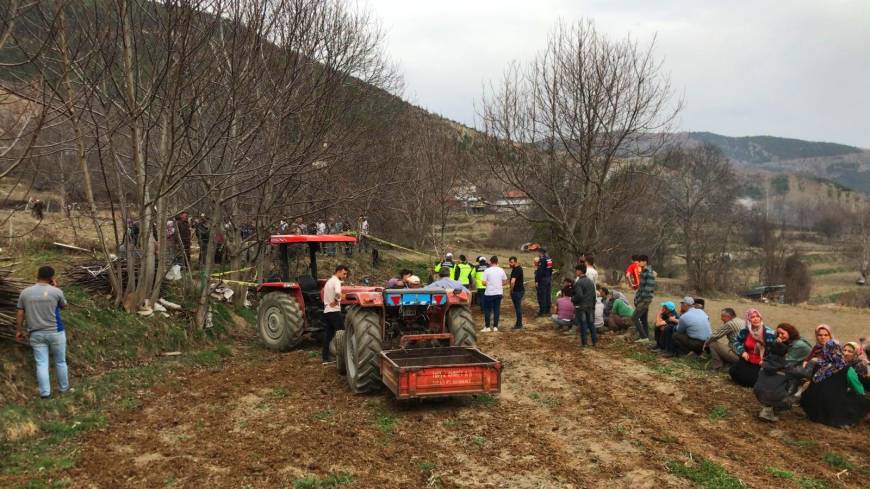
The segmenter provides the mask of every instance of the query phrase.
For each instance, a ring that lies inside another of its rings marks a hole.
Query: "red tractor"
[[[331,346],[336,356],[339,373],[346,376],[351,390],[356,393],[377,391],[385,383],[398,397],[498,392],[501,364],[476,350],[476,335],[467,292],[432,288],[385,289],[381,287],[343,285],[341,305],[345,315],[344,330],[337,332]],[[317,254],[321,244],[356,242],[354,237],[339,235],[279,235],[271,237],[271,244],[279,247],[281,280],[264,283],[258,289],[261,298],[258,310],[258,328],[260,336],[267,347],[274,350],[285,351],[297,345],[305,332],[317,337],[324,328],[322,290],[326,280],[317,278]],[[290,260],[302,256],[301,246],[307,246],[309,261],[306,273],[290,281]],[[420,387],[406,385],[411,372],[420,378]],[[401,379],[405,380],[405,394],[399,394]],[[413,343],[424,348],[410,350],[406,347]]]

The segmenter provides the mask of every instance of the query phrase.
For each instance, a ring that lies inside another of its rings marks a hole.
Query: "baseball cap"
[[[420,277],[416,275],[412,275],[408,280],[409,284],[413,284],[417,285],[421,283],[421,281]]]
[[[690,305],[694,305],[695,302],[693,297],[689,296],[685,296],[680,302],[683,304]]]
[[[676,307],[674,303],[671,301],[661,302],[661,306],[673,312],[676,311]]]

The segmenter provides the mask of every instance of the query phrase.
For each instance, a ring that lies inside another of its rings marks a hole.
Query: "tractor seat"
[[[320,295],[320,291],[317,280],[312,275],[301,275],[296,278],[296,281],[299,285],[306,304],[317,304],[322,302]]]

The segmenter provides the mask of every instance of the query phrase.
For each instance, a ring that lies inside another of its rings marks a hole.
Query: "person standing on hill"
[[[641,269],[638,263],[638,255],[632,255],[631,262],[627,268],[625,274],[626,279],[629,285],[632,290],[637,290],[639,286],[640,280],[640,273]]]
[[[191,261],[191,228],[189,220],[189,215],[185,210],[179,214],[177,224],[176,222],[177,236],[183,251],[184,259],[183,266],[186,268],[190,267]]]
[[[16,339],[21,342],[28,338],[34,354],[39,392],[42,399],[49,399],[51,395],[51,386],[49,372],[49,352],[54,359],[59,388],[61,395],[70,390],[67,365],[65,357],[66,351],[66,338],[64,324],[61,318],[60,309],[64,308],[67,304],[64,294],[57,286],[54,269],[49,266],[41,266],[38,271],[36,284],[24,289],[18,297],[16,315]],[[24,327],[26,323],[26,334]]]
[[[513,256],[508,259],[511,270],[509,283],[510,287],[510,296],[515,310],[516,320],[515,324],[512,329],[517,330],[522,329],[522,302],[524,294],[524,275],[522,267],[518,263],[517,257]]]
[[[344,265],[338,265],[335,269],[333,276],[327,281],[323,288],[324,314],[325,329],[323,334],[322,359],[325,365],[336,360],[330,355],[330,344],[334,336],[336,331],[342,328],[343,322],[341,309],[342,289],[342,282],[347,279],[349,272],[349,268]]]
[[[573,291],[572,302],[575,308],[574,320],[581,338],[581,347],[587,347],[587,330],[591,336],[592,346],[596,346],[597,342],[597,332],[593,323],[593,316],[596,300],[596,291],[594,283],[586,275],[586,265],[582,263],[575,266],[575,274],[576,278],[573,285]]]
[[[585,254],[585,259],[584,263],[586,264],[586,275],[597,287],[598,283],[599,272],[594,266],[595,260],[593,254]]]
[[[490,260],[490,265],[483,274],[482,282],[485,286],[483,301],[483,305],[485,326],[482,331],[485,332],[498,332],[498,328],[500,315],[500,307],[503,296],[503,287],[507,283],[508,278],[505,272],[498,264],[498,256],[492,256]]]
[[[649,342],[648,309],[654,297],[656,289],[656,278],[655,273],[649,263],[649,259],[647,255],[638,255],[636,264],[640,270],[638,285],[636,291],[634,300],[635,306],[634,323],[639,337],[636,341],[642,343]]]
[[[455,264],[453,258],[453,254],[450,252],[446,252],[444,260],[435,263],[433,267],[434,275],[437,277],[442,269],[446,269],[450,272],[449,276],[452,276],[453,271]]]
[[[483,298],[485,294],[485,286],[483,282],[483,275],[488,267],[488,264],[486,260],[483,256],[477,256],[477,264],[474,271],[475,280],[474,280],[477,290],[472,299],[472,303],[476,301],[483,311]]]
[[[474,268],[467,262],[467,258],[463,253],[459,257],[459,261],[453,268],[452,278],[460,282],[466,289],[471,290],[473,289],[472,284],[474,277]]]
[[[539,261],[538,266],[535,272],[535,281],[537,289],[537,298],[539,306],[538,316],[549,316],[551,308],[551,288],[553,265],[552,259],[548,256],[545,248],[541,247],[539,250]]]

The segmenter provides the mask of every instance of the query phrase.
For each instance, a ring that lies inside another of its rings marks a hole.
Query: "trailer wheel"
[[[345,365],[348,383],[354,393],[374,392],[380,389],[381,383],[378,356],[382,349],[382,334],[379,314],[374,310],[366,310],[353,306],[346,317],[344,337],[345,337]]]
[[[447,319],[448,326],[448,330],[454,337],[454,343],[458,346],[463,346],[476,347],[476,333],[472,316],[470,309],[466,306],[455,306],[450,308]]]
[[[346,375],[347,371],[346,365],[345,350],[346,343],[345,332],[344,330],[340,330],[335,333],[335,335],[331,345],[331,349],[335,359],[336,359],[336,365],[339,375]]]
[[[304,322],[301,310],[296,300],[287,293],[277,291],[266,294],[263,298],[258,308],[258,332],[261,339],[268,349],[276,351],[287,351],[300,343],[304,327]]]

